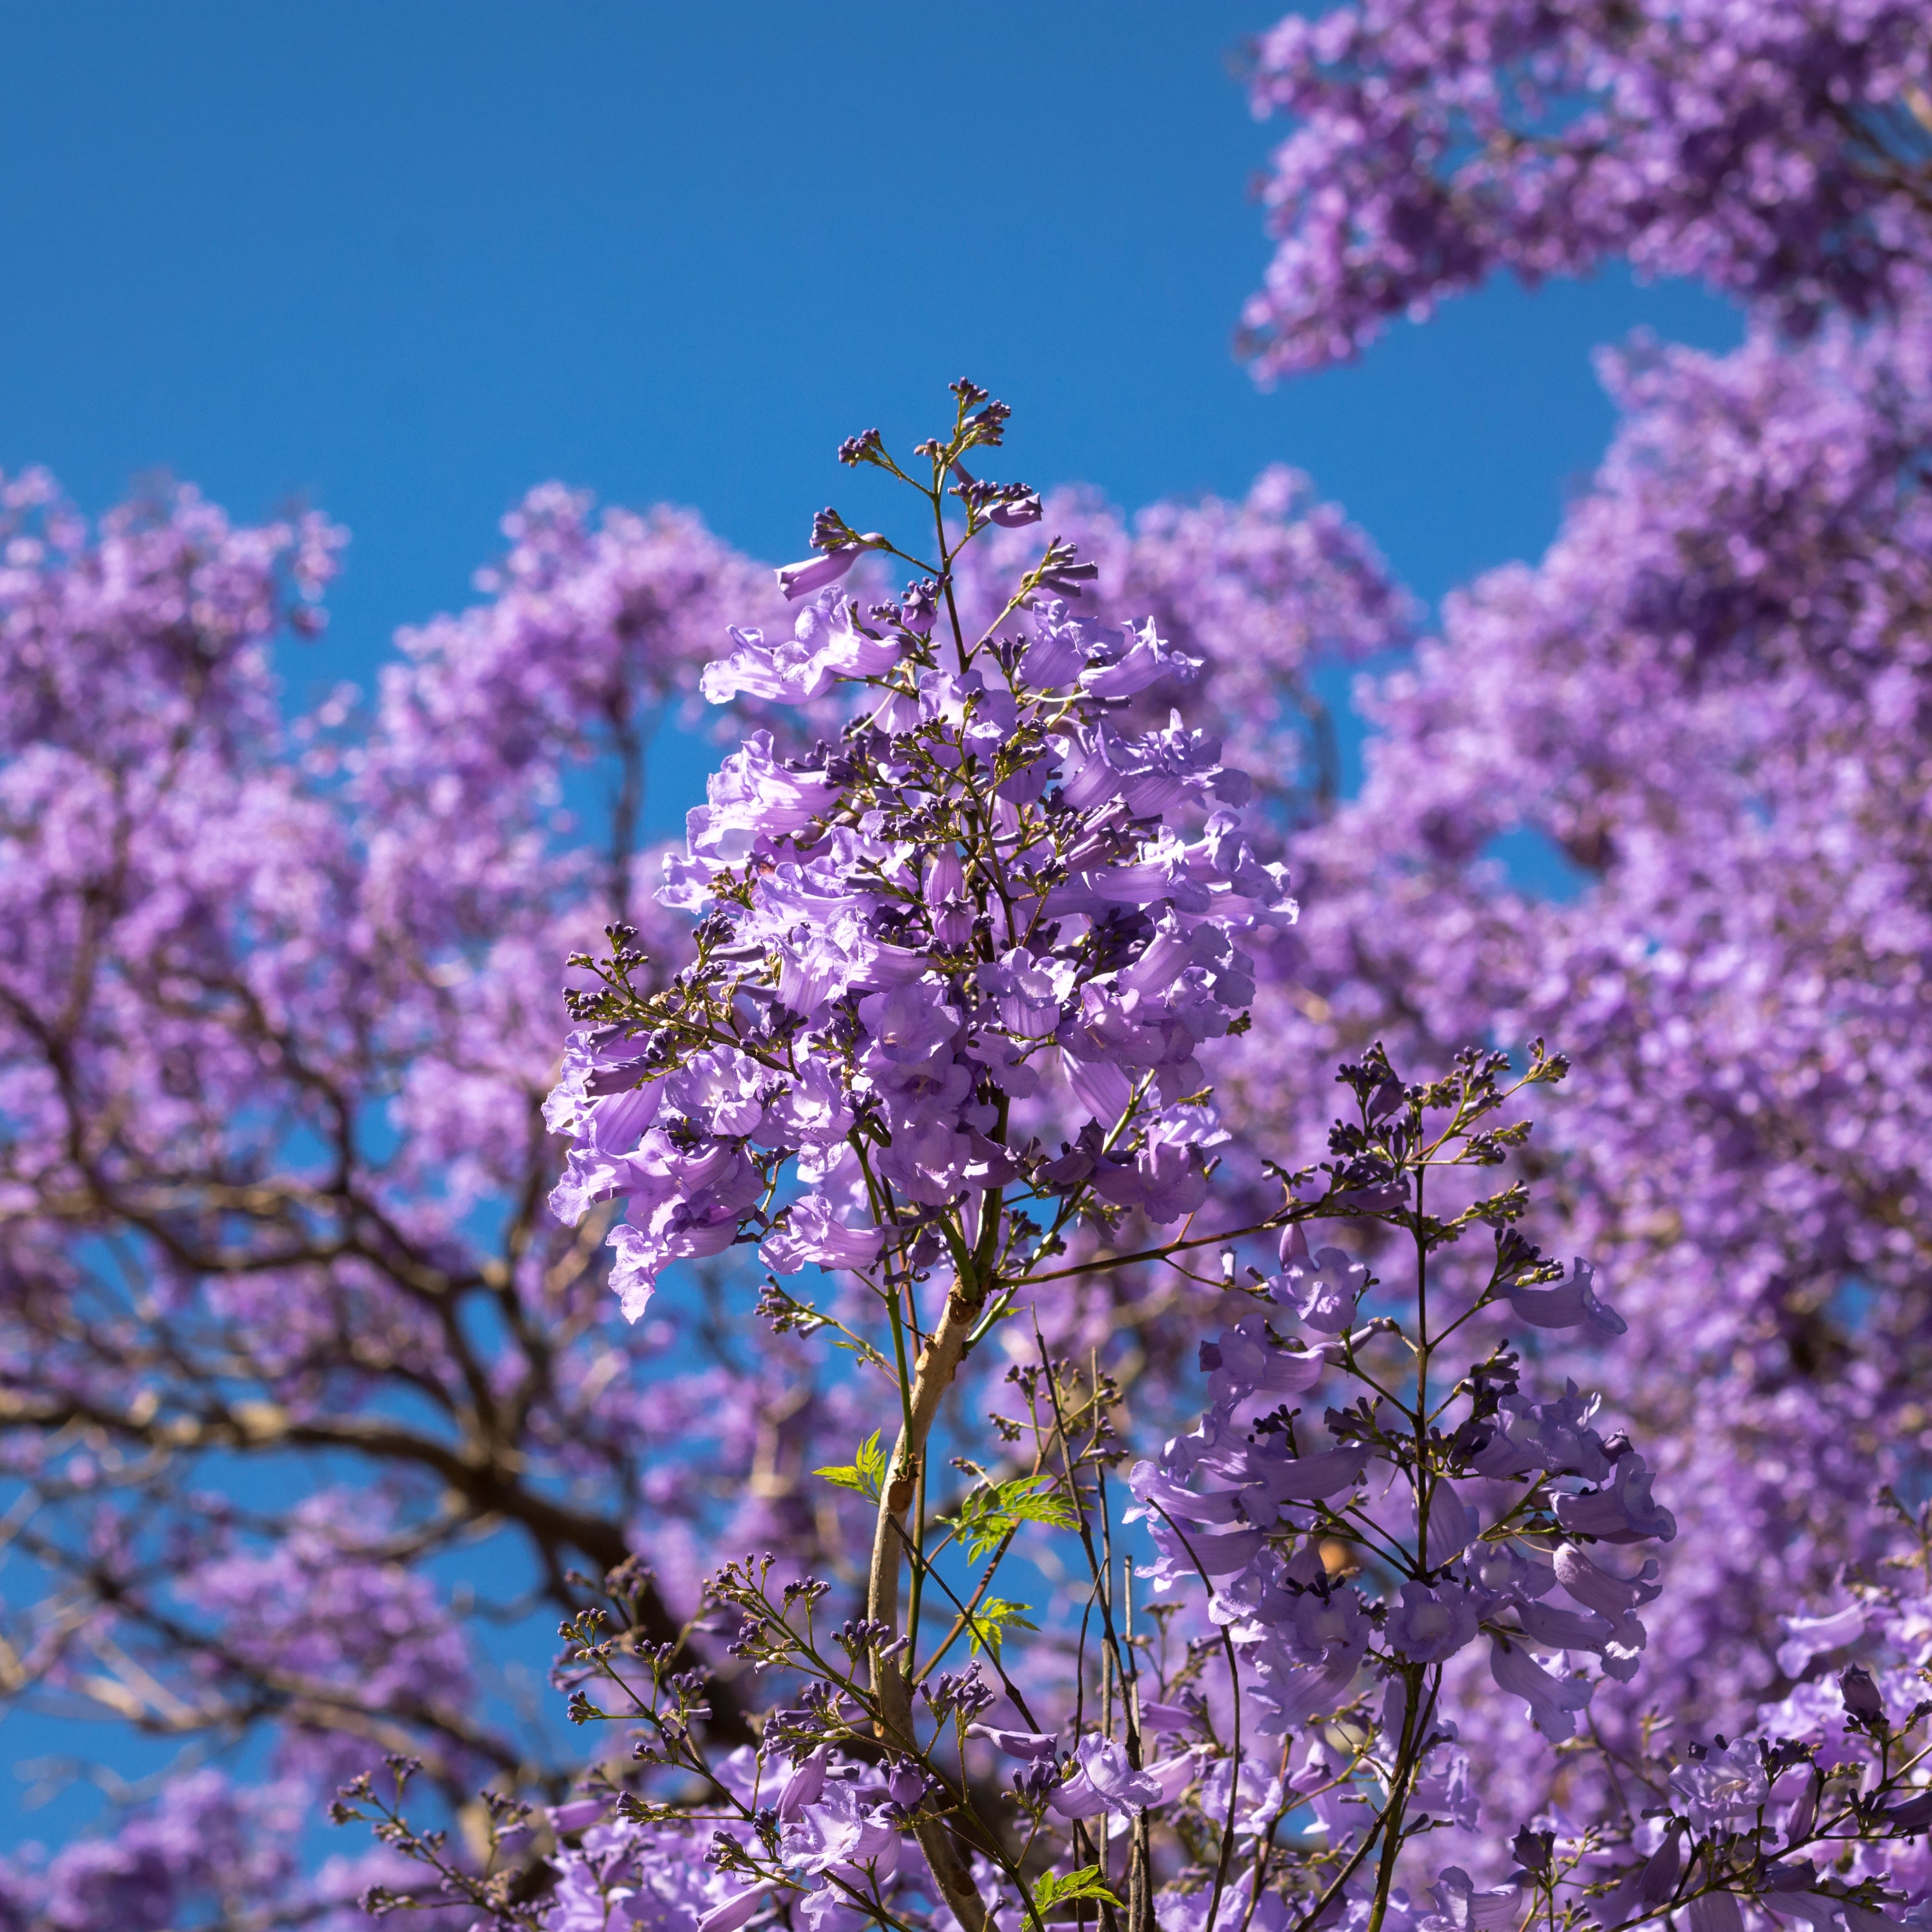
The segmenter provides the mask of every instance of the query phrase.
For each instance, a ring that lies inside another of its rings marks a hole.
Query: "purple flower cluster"
[[[1323,1725],[1354,1699],[1363,1670],[1379,1663],[1400,1686],[1414,1666],[1435,1671],[1483,1637],[1496,1685],[1526,1702],[1537,1729],[1554,1742],[1571,1737],[1594,1687],[1566,1659],[1591,1657],[1605,1676],[1625,1682],[1635,1674],[1646,1639],[1634,1610],[1659,1594],[1654,1558],[1636,1570],[1590,1555],[1587,1543],[1622,1546],[1675,1537],[1675,1520],[1654,1500],[1644,1460],[1621,1439],[1610,1444],[1589,1424],[1596,1406],[1569,1393],[1540,1403],[1521,1394],[1510,1371],[1479,1378],[1475,1408],[1433,1481],[1346,1410],[1328,1412],[1332,1448],[1298,1448],[1280,1398],[1316,1388],[1354,1363],[1375,1329],[1316,1346],[1279,1333],[1274,1314],[1254,1313],[1201,1351],[1214,1404],[1194,1429],[1132,1470],[1130,1486],[1158,1554],[1149,1572],[1159,1592],[1199,1580],[1212,1588],[1211,1615],[1233,1643],[1259,1731],[1272,1737],[1307,1733],[1301,1748],[1326,1784],[1339,1783]],[[1376,1602],[1330,1572],[1324,1542],[1360,1538],[1358,1514],[1376,1522],[1377,1555],[1406,1580]],[[1285,1271],[1262,1289],[1274,1300],[1308,1272],[1298,1224],[1282,1242]],[[1526,1289],[1505,1274],[1494,1292],[1505,1310],[1527,1292],[1556,1300],[1588,1280],[1581,1263],[1568,1285]],[[1318,1255],[1324,1275],[1360,1282],[1367,1270],[1341,1249]],[[1384,1714],[1394,1752],[1411,1719],[1402,1696]],[[1425,1775],[1460,1778],[1463,1758],[1454,1753]],[[1342,1320],[1322,1326],[1342,1333],[1354,1303],[1351,1293]],[[1563,1610],[1546,1601],[1558,1589],[1576,1607]],[[1370,1477],[1376,1461],[1392,1464],[1391,1474]]]
[[[976,1250],[990,1262],[1006,1252],[998,1204],[1014,1188],[1064,1222],[1088,1204],[1171,1225],[1203,1204],[1208,1152],[1221,1136],[1197,1053],[1242,1012],[1253,994],[1252,962],[1235,942],[1294,916],[1282,868],[1257,860],[1238,815],[1252,788],[1221,762],[1220,741],[1182,727],[1124,733],[1109,710],[1198,667],[1153,627],[1088,627],[1040,590],[1047,562],[1021,578],[1007,635],[942,650],[917,596],[860,614],[838,589],[820,590],[783,642],[736,629],[733,652],[704,674],[706,694],[808,701],[850,686],[851,716],[838,742],[790,758],[758,732],[711,779],[658,897],[698,917],[697,958],[636,1012],[611,998],[584,1003],[596,1024],[574,1034],[546,1118],[572,1144],[552,1207],[573,1224],[596,1202],[623,1198],[613,1282],[633,1320],[644,1312],[664,1267],[756,1238],[767,1267],[789,1275],[809,1264],[864,1273],[891,1246],[920,1270]],[[620,953],[611,987],[628,994],[632,956]],[[1040,1136],[1063,1130],[1057,1155]]]
[[[1668,1552],[1641,1692],[1600,1691],[1592,1720],[1621,1750],[1636,1744],[1653,1700],[1708,1729],[1735,1730],[1798,1667],[1781,1622],[1896,1554],[1899,1530],[1874,1490],[1924,1481],[1926,1350],[1918,1158],[1928,1121],[1919,968],[1928,888],[1912,801],[1924,760],[1928,306],[1922,207],[1924,21],[1910,8],[1821,10],[1361,9],[1283,24],[1263,49],[1256,86],[1302,120],[1282,153],[1275,216],[1286,245],[1259,324],[1282,369],[1353,351],[1390,315],[1472,285],[1498,264],[1538,277],[1622,254],[1646,272],[1694,274],[1752,302],[1749,339],[1724,357],[1638,344],[1600,362],[1623,422],[1608,456],[1540,562],[1494,571],[1447,600],[1441,634],[1366,696],[1372,727],[1364,793],[1289,850],[1309,910],[1259,992],[1256,1027],[1218,1070],[1230,1166],[1319,1124],[1291,1077],[1378,1038],[1428,1063],[1480,1028],[1560,1038],[1588,1077],[1547,1119],[1582,1244],[1614,1276],[1632,1341],[1604,1365],[1608,1399],[1642,1429],[1684,1533]],[[1505,1735],[1464,1732],[1489,1783],[1527,1813],[1550,1792]],[[1568,881],[1554,896],[1520,889],[1496,861],[1528,848]],[[1577,1814],[1616,1816],[1614,1792],[1571,1784]]]
[[[130,1932],[164,1932],[186,1924],[230,1924],[246,1918],[271,1899],[290,1918],[323,1932],[366,1932],[370,1922],[356,1903],[374,1882],[408,1882],[414,1874],[406,1859],[381,1848],[355,1859],[332,1857],[313,1873],[300,1869],[296,1845],[313,1803],[309,1788],[299,1780],[278,1780],[242,1787],[206,1767],[171,1780],[159,1798],[138,1808],[111,1838],[80,1838],[49,1856],[33,1844],[0,1862],[0,1912],[7,1924],[57,1932],[97,1932],[110,1925]],[[439,1932],[452,1922],[429,1900]]]
[[[1312,16],[1294,14],[1259,39],[1252,53],[1250,94],[1256,115],[1288,114],[1298,124],[1276,152],[1262,192],[1277,250],[1244,316],[1244,346],[1264,376],[1285,375],[1356,354],[1395,316],[1426,314],[1435,302],[1507,268],[1530,284],[1622,256],[1646,274],[1695,276],[1806,326],[1832,310],[1868,317],[1916,286],[1932,248],[1925,191],[1928,88],[1932,76],[1922,8],[1908,0],[1814,0],[1786,8],[1731,3],[1534,5],[1508,0],[1366,0]]]
[[[286,1810],[390,1748],[416,1750],[454,1802],[486,1768],[521,1776],[531,1747],[478,1698],[450,1552],[494,1528],[492,1588],[514,1600],[529,1562],[567,1605],[564,1570],[619,1561],[637,1520],[674,1524],[711,1504],[680,1484],[655,1496],[630,1455],[647,1403],[638,1372],[668,1338],[598,1331],[603,1271],[551,1230],[542,1200],[554,1172],[536,1113],[553,1074],[556,960],[574,937],[626,903],[634,862],[620,796],[607,850],[570,836],[560,806],[570,761],[605,752],[620,780],[655,712],[682,701],[724,617],[769,596],[763,574],[671,513],[587,526],[581,501],[540,491],[511,522],[514,544],[486,607],[412,635],[370,704],[340,690],[290,718],[269,657],[277,629],[313,636],[342,534],[318,518],[250,530],[184,490],[86,525],[38,472],[0,484],[0,1188],[9,1226],[0,1286],[0,1461],[25,1523],[10,1589],[10,1690],[176,1740],[185,1778],[214,1743],[256,1740]],[[775,1359],[766,1396],[734,1409],[707,1364],[647,1406],[695,1418],[734,1466],[748,1462],[786,1372]],[[227,1859],[242,1915],[297,1888],[287,1867]],[[88,1853],[141,1868],[162,1805]],[[286,1833],[243,1803],[225,1826],[281,1853]],[[794,1435],[824,1412],[812,1400],[788,1411]],[[778,1498],[746,1510],[759,1527],[783,1508]],[[238,1456],[258,1472],[230,1496]]]
[[[1613,365],[1627,422],[1601,472],[1540,566],[1498,571],[1450,602],[1444,632],[1372,698],[1378,725],[1363,794],[1291,848],[1308,910],[1258,993],[1256,1024],[1217,1068],[1224,1120],[1263,1150],[1316,1126],[1305,1080],[1282,1077],[1378,1037],[1428,1058],[1482,1024],[1560,1037],[1588,1070],[1587,1104],[1554,1106],[1547,1128],[1574,1203],[1574,1235],[1622,1284],[1616,1310],[1633,1333],[1602,1372],[1618,1410],[1640,1422],[1687,1534],[1669,1559],[1672,1609],[1653,1633],[1649,1683],[1713,1727],[1734,1724],[1778,1679],[1766,1630],[1832,1586],[1842,1565],[1881,1561],[1896,1534],[1869,1500],[1880,1481],[1913,1482],[1924,1462],[1925,1307],[1915,1260],[1924,1233],[1916,1152],[1928,1130],[1927,1015],[1918,970],[1928,888],[1910,790],[1924,758],[1927,508],[1913,469],[1926,445],[1922,321],[1852,335],[1829,330],[1798,351],[1761,334],[1726,358],[1675,352]],[[1502,838],[1532,838],[1573,867],[1574,891],[1553,899],[1513,888],[1492,858]],[[1619,1738],[1635,1733],[1644,1702],[1598,1700],[1598,1724]],[[1522,1296],[1518,1319],[1538,1324],[1538,1298]]]
[[[211,1688],[226,1677],[242,1696],[257,1677],[277,1681],[290,1702],[286,1730],[279,1748],[280,1769],[330,1789],[366,1768],[369,1748],[348,1728],[364,1712],[380,1712],[394,1720],[428,1713],[451,1745],[439,1769],[447,1779],[479,1774],[490,1754],[489,1743],[468,1718],[478,1696],[466,1640],[429,1578],[388,1558],[398,1526],[368,1493],[334,1490],[305,1498],[291,1511],[286,1533],[267,1549],[233,1540],[183,1574],[178,1585],[183,1599],[204,1616],[217,1618],[221,1638],[202,1673]]]

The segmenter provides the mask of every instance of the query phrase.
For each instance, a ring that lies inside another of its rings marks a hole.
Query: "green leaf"
[[[1102,1879],[1097,1863],[1066,1874],[1049,1873],[1032,1882],[1033,1900],[1038,1912],[1042,1915],[1056,1905],[1072,1900],[1098,1900],[1123,1908],[1123,1902],[1114,1895]]]
[[[887,1455],[879,1447],[879,1432],[875,1430],[858,1449],[854,1464],[819,1468],[814,1473],[838,1486],[855,1491],[875,1502],[878,1499],[886,1471]]]
[[[996,1660],[999,1658],[1004,1636],[1009,1627],[1036,1631],[1039,1627],[1018,1613],[1031,1607],[1028,1604],[988,1597],[970,1617],[970,1654],[976,1654],[982,1643]]]
[[[1039,1522],[1062,1528],[1076,1526],[1077,1519],[1065,1499],[1052,1488],[1040,1494],[1042,1485],[1050,1485],[1053,1478],[1044,1474],[1016,1479],[970,1492],[952,1520],[969,1562],[976,1562],[1024,1521]]]

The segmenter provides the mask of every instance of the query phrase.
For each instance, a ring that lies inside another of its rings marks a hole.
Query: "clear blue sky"
[[[45,462],[90,512],[158,469],[195,482],[242,518],[306,501],[347,524],[355,537],[328,642],[291,666],[299,686],[368,675],[397,626],[464,602],[505,508],[533,482],[556,476],[614,502],[690,503],[731,541],[776,561],[800,554],[812,512],[836,488],[835,445],[868,424],[923,433],[946,380],[969,373],[1016,406],[1015,467],[1035,483],[1088,479],[1129,508],[1170,492],[1238,492],[1267,461],[1296,463],[1370,530],[1404,580],[1430,599],[1479,568],[1540,550],[1610,428],[1588,351],[1638,325],[1711,345],[1736,339],[1736,318],[1706,297],[1607,278],[1528,297],[1499,288],[1394,334],[1362,364],[1258,394],[1228,351],[1233,320],[1268,252],[1247,185],[1278,133],[1251,122],[1226,58],[1276,10],[1247,0],[988,0],[962,10],[874,0],[697,5],[436,0],[174,5],[63,0],[0,15],[0,468]],[[10,1750],[61,1747],[14,1724]],[[11,1828],[61,1832],[62,1807]]]

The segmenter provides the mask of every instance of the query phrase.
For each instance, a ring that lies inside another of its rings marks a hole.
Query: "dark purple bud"
[[[1406,1206],[1407,1200],[1407,1180],[1400,1178],[1389,1181],[1343,1190],[1334,1196],[1335,1206],[1372,1212],[1393,1212]]]
[[[888,1780],[888,1796],[908,1814],[916,1811],[934,1786],[934,1780],[922,1768],[907,1760],[892,1768]]]
[[[979,440],[986,445],[997,446],[1002,441],[1004,427],[1011,414],[1010,408],[1002,402],[994,400],[970,419],[970,427],[978,432]]]
[[[908,586],[900,604],[900,621],[906,629],[922,636],[929,635],[936,618],[939,587],[936,580],[929,578]]]
[[[1546,1873],[1549,1868],[1554,1844],[1554,1832],[1548,1831],[1538,1832],[1526,1825],[1518,1832],[1510,1846],[1511,1854],[1525,1871],[1538,1875]]]
[[[1883,1723],[1886,1715],[1884,1702],[1870,1672],[1862,1666],[1852,1666],[1844,1672],[1838,1681],[1847,1714],[1857,1721],[1870,1726]]]

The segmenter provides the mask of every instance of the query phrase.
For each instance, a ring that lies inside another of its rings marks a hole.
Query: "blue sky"
[[[1266,462],[1297,464],[1370,531],[1404,580],[1430,599],[1478,569],[1540,550],[1611,428],[1588,352],[1639,326],[1712,346],[1736,339],[1736,317],[1708,297],[1610,276],[1531,296],[1499,287],[1394,334],[1361,364],[1258,394],[1229,353],[1233,321],[1268,253],[1248,185],[1278,134],[1250,120],[1227,58],[1275,10],[1248,3],[988,0],[958,11],[866,0],[723,6],[334,0],[326,8],[67,0],[0,16],[0,468],[45,462],[92,512],[158,470],[193,481],[244,519],[306,502],[349,526],[355,537],[328,641],[290,663],[297,688],[368,675],[395,628],[464,602],[508,503],[552,476],[619,502],[687,502],[734,542],[777,561],[801,553],[812,512],[836,488],[836,443],[874,422],[902,440],[928,428],[946,380],[968,373],[1016,406],[1013,467],[1036,484],[1090,480],[1129,508],[1167,493],[1239,492]]]

